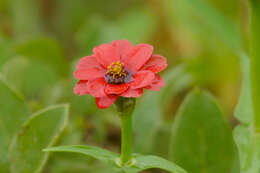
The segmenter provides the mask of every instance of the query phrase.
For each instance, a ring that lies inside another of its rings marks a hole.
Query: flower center
[[[112,63],[108,66],[107,67],[107,71],[105,77],[106,81],[111,84],[120,84],[129,82],[131,77],[130,73],[125,70],[124,67],[124,63],[120,62],[121,61],[117,61]]]

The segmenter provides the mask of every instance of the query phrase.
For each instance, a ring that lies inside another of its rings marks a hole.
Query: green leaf
[[[171,146],[171,156],[175,162],[189,172],[196,173],[206,172],[211,173],[230,172],[232,171],[239,172],[238,167],[234,168],[233,164],[237,164],[237,154],[234,142],[233,141],[231,129],[225,120],[223,115],[214,98],[205,92],[198,90],[194,90],[184,101],[177,115],[174,127]]]
[[[177,173],[187,173],[186,171],[175,164],[174,163],[160,157],[156,156],[148,155],[149,156],[141,155],[137,154],[134,158],[135,159],[134,163],[131,168],[127,171],[125,172],[138,172],[149,169],[153,168],[157,168],[168,171],[168,172]]]
[[[39,112],[34,114],[23,126],[22,130],[18,133],[14,139],[10,148],[11,172],[16,173],[39,173],[42,169],[48,158],[48,153],[42,152],[42,149],[52,146],[55,143],[67,124],[68,114],[68,105],[59,105],[55,106],[52,106]]]
[[[1,75],[0,76],[0,156],[1,154],[0,161],[0,172],[8,172],[8,163],[9,165],[8,156],[8,147],[12,138],[15,134],[22,126],[25,121],[29,116],[30,115],[30,111],[24,101],[24,98],[19,94],[5,81]]]
[[[158,168],[166,170],[170,172],[177,173],[185,173],[187,172],[173,163],[162,158],[155,156],[147,156],[136,154],[134,155],[132,163],[128,165],[121,167],[120,168],[120,164],[119,155],[117,154],[104,149],[92,146],[84,146],[76,145],[74,146],[63,146],[55,147],[44,149],[45,152],[69,152],[82,154],[93,157],[94,158],[98,160],[111,166],[118,167],[114,170],[119,171],[123,171],[127,173],[135,173],[144,170],[152,168]]]
[[[115,164],[116,159],[119,158],[119,155],[117,154],[104,149],[92,146],[84,146],[77,145],[73,146],[63,146],[55,147],[44,149],[45,152],[67,152],[78,153],[90,156],[104,163],[111,164]]]

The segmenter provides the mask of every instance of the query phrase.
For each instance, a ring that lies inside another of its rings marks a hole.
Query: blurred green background
[[[169,67],[162,75],[166,78],[168,88],[163,91],[159,105],[150,111],[151,105],[158,105],[157,93],[146,92],[144,97],[138,100],[137,110],[135,111],[134,146],[136,152],[156,154],[170,159],[168,154],[172,125],[176,112],[187,93],[195,86],[208,90],[216,97],[231,127],[235,126],[237,122],[233,116],[233,112],[238,100],[241,80],[239,61],[237,54],[241,48],[247,49],[248,30],[247,25],[247,5],[245,0],[96,0],[0,0],[0,72],[6,79],[12,85],[23,94],[33,113],[34,112],[47,106],[58,103],[69,103],[71,107],[69,124],[58,143],[59,145],[72,144],[88,144],[100,146],[118,152],[120,151],[120,122],[114,111],[113,107],[106,110],[97,110],[94,98],[87,96],[80,97],[73,94],[73,88],[76,82],[72,75],[77,61],[83,56],[90,55],[94,46],[117,39],[129,39],[134,45],[141,42],[152,44],[155,49],[154,53],[163,55],[167,58]],[[74,154],[58,154],[54,153],[50,159],[43,173],[77,173],[90,172],[101,173],[110,172],[107,167],[87,157]],[[152,170],[149,172],[161,172],[158,170]]]

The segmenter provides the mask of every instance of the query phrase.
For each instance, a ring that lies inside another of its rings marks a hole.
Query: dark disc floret
[[[112,64],[107,67],[108,69],[105,76],[106,81],[111,84],[116,84],[116,85],[120,84],[127,83],[130,81],[132,75],[124,68],[124,64],[119,61],[111,63]]]

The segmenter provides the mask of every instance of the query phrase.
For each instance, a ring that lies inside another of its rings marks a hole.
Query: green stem
[[[132,114],[134,110],[135,106],[135,99],[133,98],[127,98],[119,97],[116,102],[117,110],[118,110],[121,121],[121,130],[122,128],[121,137],[121,166],[128,164],[132,157]]]
[[[260,0],[249,0],[251,9],[250,10],[250,23],[251,33],[250,37],[251,64],[251,69],[252,89],[253,100],[254,112],[254,123],[256,132],[260,132]]]
[[[122,131],[121,138],[121,163],[122,165],[126,164],[130,159],[131,161],[132,149],[132,115],[126,114],[121,114],[120,118],[121,120]]]

